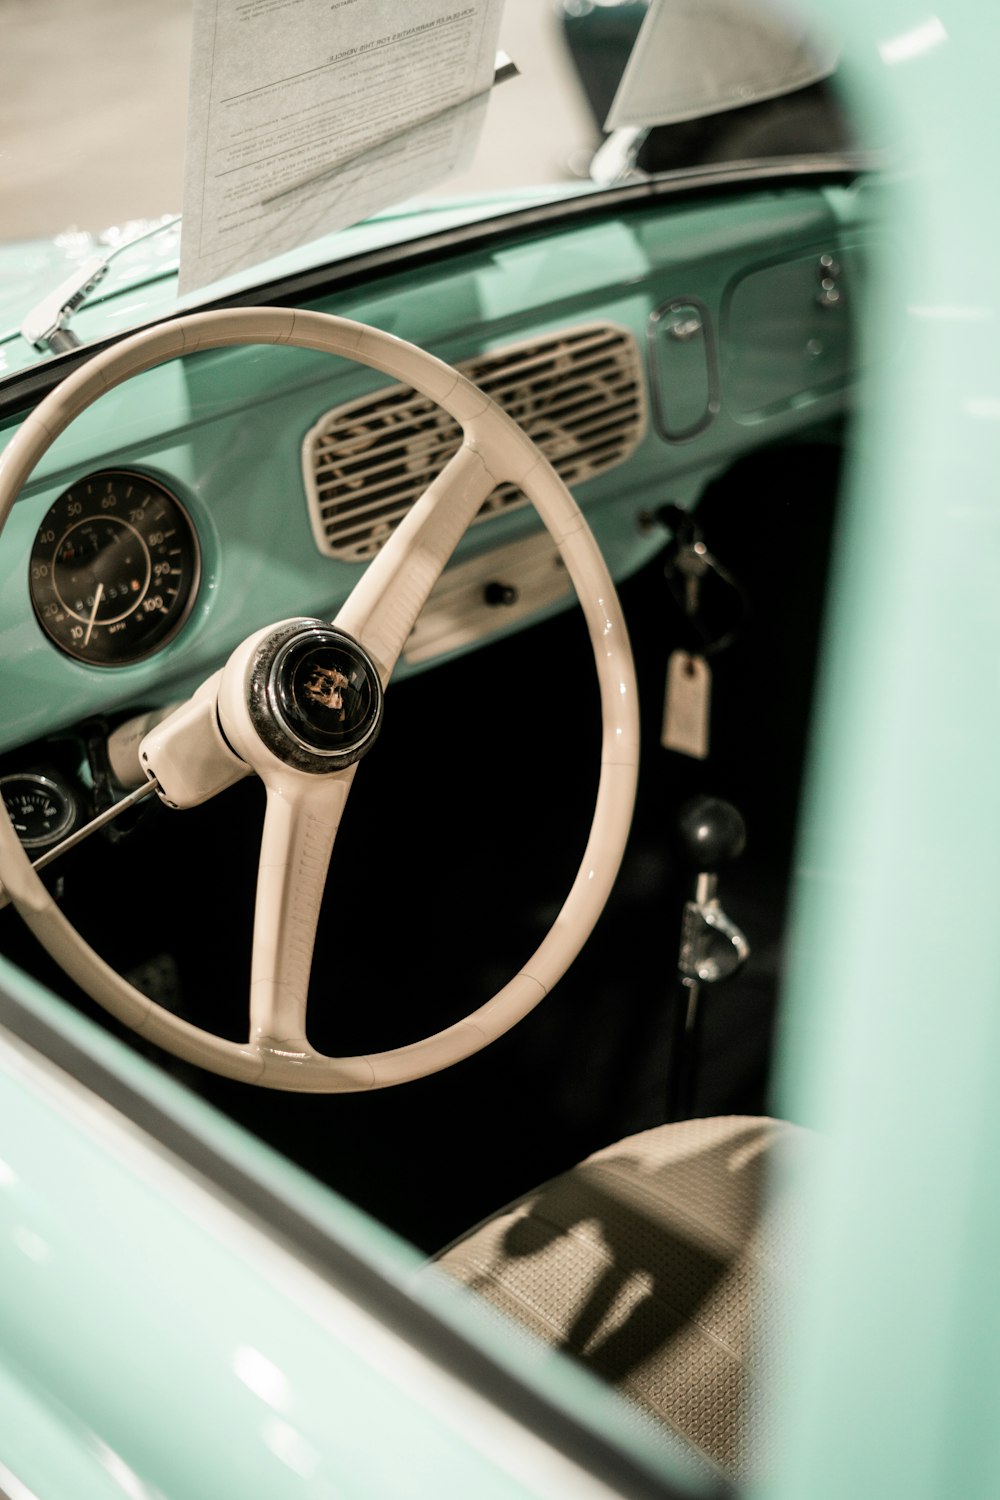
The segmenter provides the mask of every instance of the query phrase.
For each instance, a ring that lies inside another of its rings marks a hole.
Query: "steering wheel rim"
[[[496,483],[510,479],[527,495],[555,542],[585,614],[597,672],[603,725],[600,775],[590,833],[578,871],[549,932],[522,968],[489,1000],[444,1030],[384,1052],[339,1058],[316,1053],[305,1039],[305,993],[289,1008],[282,975],[263,981],[272,987],[258,1008],[265,1020],[243,1044],[223,1038],[173,1014],[134,988],[91,948],[65,917],[33,869],[0,799],[0,877],[18,911],[53,958],[91,997],[129,1028],[176,1056],[212,1072],[263,1086],[301,1092],[347,1092],[384,1087],[426,1076],[471,1055],[510,1029],[542,1000],[582,949],[609,896],[628,838],[637,781],[639,733],[635,673],[625,622],[611,576],[584,518],[557,473],[522,429],[458,371],[415,345],[360,323],[323,313],[261,307],[192,314],[146,329],[92,358],[43,399],[0,456],[0,531],[21,488],[51,443],[84,409],[127,378],[185,354],[241,344],[283,344],[341,355],[404,382],[443,407],[462,427],[463,445],[364,572],[333,625],[362,645],[386,685],[416,614],[481,503]],[[320,777],[274,760],[249,726],[245,685],[264,640],[295,621],[254,633],[184,707],[204,725],[210,721],[224,755],[246,754],[247,764],[229,774],[229,781],[255,770],[268,786],[268,805],[305,799],[295,838],[314,823],[310,799],[318,799],[332,828],[318,889],[321,897],[339,818],[357,763]],[[266,894],[264,874],[269,812],[265,818],[254,942],[255,972],[259,922],[289,923]],[[306,888],[281,886],[280,902],[291,903],[293,915],[316,898],[315,881]],[[144,770],[154,776],[164,738],[157,730],[143,742]],[[265,1034],[293,1028],[300,1009],[303,1035]],[[281,852],[288,865],[301,860],[297,845]],[[227,727],[223,742],[215,716]]]

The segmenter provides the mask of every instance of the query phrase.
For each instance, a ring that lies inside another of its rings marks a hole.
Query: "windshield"
[[[35,0],[9,9],[3,54],[6,182],[0,309],[4,369],[13,371],[67,346],[51,334],[51,307],[31,321],[27,316],[73,277],[95,268],[60,321],[72,329],[69,345],[120,331],[176,307],[197,305],[208,285],[218,294],[301,267],[326,262],[540,201],[575,197],[655,175],[732,162],[845,151],[851,146],[830,82],[836,63],[836,47],[753,0],[722,0],[693,6],[689,0],[562,0],[482,0],[499,11],[497,78],[471,135],[466,161],[388,202],[352,188],[348,209],[331,223],[317,216],[289,254],[261,253],[228,277],[210,262],[179,298],[175,274],[186,244],[177,220],[185,200],[185,164],[192,168],[191,120],[209,13],[222,14],[223,0],[107,0],[97,9],[54,0]],[[300,0],[243,5],[224,0],[236,13],[282,12],[292,27]],[[54,35],[73,66],[60,70],[57,97],[46,84]],[[331,37],[338,35],[357,0],[329,6]],[[148,294],[111,314],[108,302],[138,287]],[[87,314],[104,305],[101,320]]]

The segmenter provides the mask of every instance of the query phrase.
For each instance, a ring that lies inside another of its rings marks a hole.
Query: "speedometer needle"
[[[89,643],[94,626],[97,612],[103,593],[103,582],[100,582],[97,587],[85,634],[82,645],[86,647]]]

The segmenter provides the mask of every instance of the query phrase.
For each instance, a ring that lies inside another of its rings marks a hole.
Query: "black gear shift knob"
[[[723,864],[739,857],[745,848],[746,828],[742,815],[732,804],[722,799],[703,795],[698,795],[687,800],[680,809],[677,822],[677,832],[681,850],[692,871],[713,871]]]

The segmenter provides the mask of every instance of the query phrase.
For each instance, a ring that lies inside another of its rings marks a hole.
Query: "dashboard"
[[[100,397],[57,439],[21,493],[0,543],[0,622],[5,658],[5,707],[0,737],[5,796],[43,846],[73,819],[58,791],[67,771],[49,752],[69,734],[78,755],[81,725],[108,726],[187,697],[252,629],[293,614],[332,617],[381,543],[458,443],[458,428],[420,395],[356,364],[310,351],[254,345],[199,353],[148,371]],[[656,202],[639,191],[609,211],[563,207],[464,241],[453,232],[435,253],[402,249],[387,265],[332,281],[307,304],[376,326],[425,347],[467,374],[521,423],[559,470],[588,517],[616,581],[628,577],[664,545],[663,507],[691,507],[709,482],[749,452],[843,417],[859,377],[852,342],[853,311],[876,232],[870,190],[848,178],[688,193]],[[561,610],[572,597],[554,545],[516,488],[507,484],[489,497],[417,621],[398,670],[406,676]],[[112,784],[112,770],[91,765],[84,779]]]

